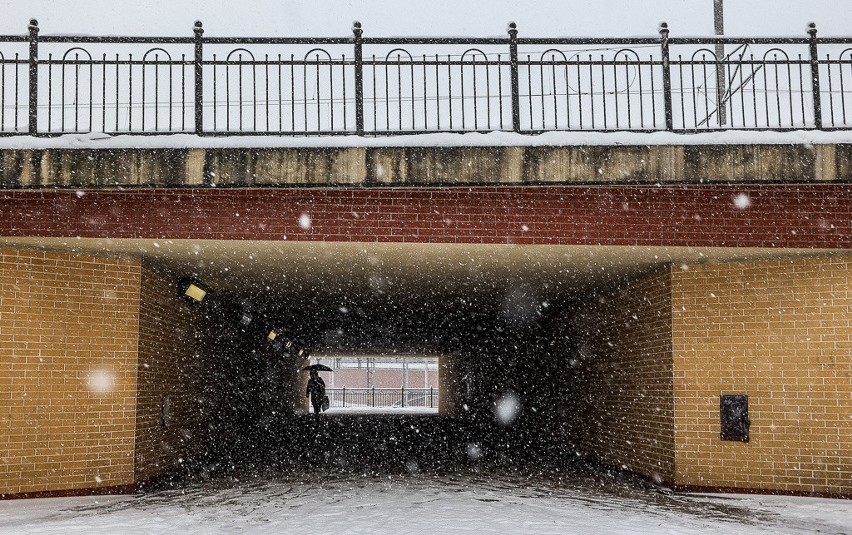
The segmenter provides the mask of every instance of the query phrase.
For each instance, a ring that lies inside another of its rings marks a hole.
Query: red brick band
[[[757,184],[590,186],[509,186],[501,187],[160,189],[108,190],[7,190],[0,193],[0,236],[85,237],[222,240],[267,240],[447,243],[684,246],[822,248],[852,249],[852,185],[843,183]]]

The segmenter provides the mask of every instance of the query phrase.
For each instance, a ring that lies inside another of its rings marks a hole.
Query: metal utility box
[[[749,442],[749,434],[750,420],[748,414],[748,395],[720,395],[720,421],[721,427],[720,438],[724,441],[734,441]]]

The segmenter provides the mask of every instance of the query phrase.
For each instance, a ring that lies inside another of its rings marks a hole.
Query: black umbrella
[[[303,371],[310,371],[314,370],[319,371],[334,371],[329,367],[323,364],[315,364],[303,368]]]

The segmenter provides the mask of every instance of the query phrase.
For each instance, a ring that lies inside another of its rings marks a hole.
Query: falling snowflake
[[[91,391],[98,392],[109,392],[113,390],[115,386],[115,378],[113,374],[105,370],[95,370],[90,373],[88,377],[88,386]]]
[[[521,407],[520,405],[520,401],[515,393],[511,391],[508,391],[495,403],[495,415],[498,421],[503,425],[511,425],[517,417]]]
[[[302,213],[298,219],[299,225],[303,230],[307,230],[311,229],[312,225],[312,221],[310,215],[306,213]]]
[[[744,193],[740,193],[734,197],[734,204],[738,209],[743,210],[750,208],[752,202],[749,196]]]

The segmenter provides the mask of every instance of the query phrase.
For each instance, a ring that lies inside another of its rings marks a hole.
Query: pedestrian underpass
[[[372,244],[197,242],[127,243],[155,271],[173,279],[191,276],[211,289],[208,301],[188,306],[193,318],[192,331],[206,367],[208,386],[198,396],[209,406],[208,439],[199,457],[212,466],[236,466],[246,462],[312,466],[322,464],[338,467],[370,466],[386,470],[434,468],[454,464],[561,465],[579,461],[608,462],[620,469],[635,469],[662,484],[669,469],[642,446],[629,452],[630,463],[590,454],[609,450],[606,442],[654,442],[665,437],[643,438],[642,413],[633,421],[624,421],[639,399],[651,413],[671,404],[671,393],[655,379],[647,383],[623,380],[632,366],[666,368],[666,354],[630,346],[637,328],[617,325],[657,313],[641,306],[659,290],[643,281],[668,265],[728,259],[744,252],[666,248],[378,245]],[[429,354],[436,360],[438,402],[430,414],[351,414],[333,410],[316,423],[308,415],[303,366],[329,355],[407,359]],[[596,343],[623,350],[621,357],[601,368],[607,349],[589,348]],[[279,343],[286,337],[307,351],[301,356]],[[639,335],[659,338],[656,345],[666,345],[667,330]],[[272,328],[281,334],[277,345],[267,337]],[[606,303],[629,305],[625,310],[608,310]],[[648,389],[659,394],[656,399],[643,399]],[[600,362],[591,361],[597,351]]]
[[[632,473],[658,485],[671,485],[674,480],[673,289],[685,273],[790,263],[792,258],[771,250],[613,247],[362,244],[41,238],[4,240],[4,265],[19,269],[9,289],[50,311],[55,341],[39,351],[55,351],[51,365],[69,361],[59,380],[75,404],[90,403],[90,413],[130,415],[126,423],[116,419],[114,431],[92,430],[102,452],[131,431],[126,468],[107,457],[94,469],[101,483],[127,477],[143,489],[229,474],[322,469],[390,473],[472,469],[551,471],[585,469]],[[435,361],[437,406],[424,413],[330,411],[315,422],[305,400],[306,364],[339,357]],[[59,407],[58,400],[35,407],[45,432],[61,434],[68,416],[38,408]],[[188,278],[207,290],[200,303],[181,299],[180,292]],[[109,330],[89,329],[86,339],[67,334],[102,317]],[[107,492],[123,492],[129,487],[103,484]],[[85,475],[78,485],[92,487]],[[55,290],[38,293],[39,285]]]

